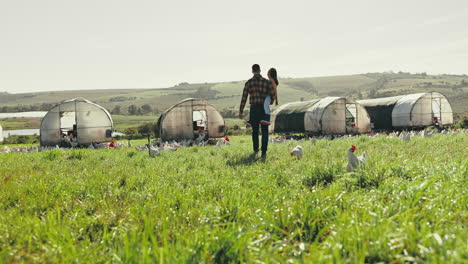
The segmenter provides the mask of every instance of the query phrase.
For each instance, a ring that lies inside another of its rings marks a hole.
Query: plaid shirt
[[[252,106],[252,104],[259,105],[263,105],[265,97],[269,95],[274,99],[274,90],[272,84],[269,80],[264,78],[259,74],[255,74],[252,78],[248,80],[245,84],[241,101],[239,113],[242,114],[246,103],[247,97],[250,95],[249,101]]]

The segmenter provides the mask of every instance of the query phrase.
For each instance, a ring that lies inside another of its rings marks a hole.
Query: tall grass
[[[359,137],[354,139],[310,142],[292,142],[271,145],[266,162],[250,157],[250,137],[232,137],[232,146],[219,149],[213,146],[186,148],[164,153],[155,158],[149,158],[147,153],[131,150],[86,150],[54,151],[26,154],[0,154],[0,262],[123,263],[300,263],[305,262],[370,263],[462,263],[468,260],[468,190],[468,135],[451,135],[428,138],[414,138],[409,143],[396,139]],[[353,173],[346,173],[346,150],[351,143],[358,146],[357,154],[366,151],[368,158],[366,165]],[[293,159],[288,153],[297,143],[304,147],[305,155],[302,160]]]

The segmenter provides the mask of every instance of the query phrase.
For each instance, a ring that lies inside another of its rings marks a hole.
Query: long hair
[[[268,72],[268,75],[271,76],[274,81],[275,81],[276,85],[279,85],[279,82],[277,76],[277,72],[275,68],[270,68]]]

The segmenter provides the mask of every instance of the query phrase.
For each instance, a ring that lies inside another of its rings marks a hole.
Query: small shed
[[[94,143],[110,142],[112,139],[113,122],[110,113],[102,107],[83,98],[77,98],[65,101],[55,106],[49,110],[42,120],[40,128],[40,140],[42,146],[69,145],[71,141],[81,145],[87,145]]]
[[[357,101],[364,106],[369,114],[374,129],[381,130],[405,129],[420,128],[433,125],[449,125],[453,124],[453,114],[451,106],[447,98],[442,94],[435,92],[427,92],[390,97],[362,100]]]
[[[281,106],[272,113],[271,120],[270,132],[277,133],[299,133],[322,134],[344,134],[365,133],[370,132],[370,119],[365,109],[358,103],[354,100],[340,97],[327,97],[322,99],[316,99],[308,101],[289,103]]]
[[[156,128],[156,132],[160,137],[162,141],[173,140],[187,140],[202,137],[206,139],[211,138],[225,137],[225,122],[221,114],[217,111],[215,107],[210,104],[206,101],[199,99],[189,98],[180,102],[168,109],[159,117]]]

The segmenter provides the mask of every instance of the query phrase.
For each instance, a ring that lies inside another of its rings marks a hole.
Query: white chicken
[[[403,132],[399,135],[400,139],[401,139],[406,142],[410,141],[410,137],[411,137],[410,133],[406,132]]]
[[[27,148],[27,152],[29,153],[38,152],[38,147],[34,146]]]
[[[115,144],[115,149],[120,149],[121,151],[124,147],[124,144],[119,142],[120,143]]]
[[[151,146],[149,149],[150,155],[150,157],[157,157],[155,156],[159,155],[159,149],[156,147]]]
[[[6,146],[4,146],[1,150],[0,148],[0,152],[4,153],[8,153],[12,152],[11,149]]]
[[[78,142],[74,141],[70,141],[70,144],[72,148],[76,148],[78,146]]]
[[[295,147],[294,147],[290,153],[290,156],[294,156],[298,158],[299,159],[301,159],[303,156],[303,150],[302,146],[298,145]]]
[[[163,144],[163,150],[166,152],[172,152],[177,150],[177,148],[175,148],[175,147],[171,145],[166,142],[167,143]]]
[[[424,130],[423,129],[420,133],[420,136],[425,138],[429,138],[432,137],[433,134],[429,132],[427,132]]]
[[[354,151],[358,148],[354,145],[353,145],[347,150],[348,162],[346,168],[348,172],[350,172],[354,171],[360,166],[365,164],[366,160],[366,155],[365,151],[361,156],[356,156],[354,153]]]
[[[146,145],[142,145],[144,146],[138,146],[134,149],[137,149],[135,150],[140,152],[143,151],[148,151],[148,149]]]
[[[206,145],[201,143],[204,143],[205,139],[205,133],[203,132],[201,132],[197,138],[195,140],[196,144],[205,146]]]

